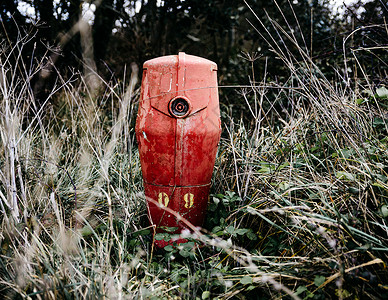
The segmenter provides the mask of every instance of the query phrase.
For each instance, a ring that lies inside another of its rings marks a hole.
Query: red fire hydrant
[[[208,202],[210,185],[221,129],[217,82],[217,65],[213,62],[206,59],[186,54],[181,52],[177,55],[166,56],[153,59],[144,63],[140,102],[136,123],[136,131],[149,216],[151,223],[156,226],[158,232],[162,231],[162,227],[178,227],[180,232],[186,226],[177,218],[178,214],[196,226],[202,226]],[[161,241],[156,245],[163,247],[169,243]]]

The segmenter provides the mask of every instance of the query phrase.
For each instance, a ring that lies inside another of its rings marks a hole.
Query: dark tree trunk
[[[93,27],[93,34],[95,58],[97,62],[105,58],[109,42],[112,35],[112,31],[115,25],[115,22],[119,13],[123,11],[123,0],[116,1],[116,6],[114,6],[114,0],[103,0],[100,6],[97,7],[95,13],[95,19]]]

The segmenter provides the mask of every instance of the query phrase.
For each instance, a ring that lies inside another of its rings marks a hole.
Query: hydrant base
[[[173,186],[162,186],[144,183],[144,185],[148,208],[149,218],[151,223],[156,226],[158,232],[163,232],[162,227],[177,227],[176,233],[180,233],[183,229],[188,228],[190,224],[194,224],[194,226],[201,226],[204,222],[209,196],[210,185],[192,186],[179,187]]]

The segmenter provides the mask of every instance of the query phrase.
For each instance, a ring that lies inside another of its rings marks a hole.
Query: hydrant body
[[[164,56],[144,62],[140,101],[136,124],[136,131],[149,216],[151,223],[155,225],[158,231],[163,227],[177,227],[181,229],[186,227],[177,214],[196,226],[201,226],[204,220],[209,194],[210,185],[221,129],[217,82],[217,65],[213,62],[203,58],[179,53],[179,55]],[[165,206],[178,214],[173,213],[164,208]]]

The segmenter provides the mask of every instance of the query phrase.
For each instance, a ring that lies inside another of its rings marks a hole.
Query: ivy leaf
[[[170,252],[174,250],[174,247],[172,245],[168,245],[164,247],[164,250]]]
[[[202,298],[203,300],[206,299],[210,298],[210,292],[208,291],[204,291],[202,294]]]
[[[251,284],[252,284],[252,277],[250,276],[245,276],[241,278],[240,283],[244,285]]]
[[[212,233],[216,233],[215,234],[223,230],[222,229],[220,226],[217,226],[212,229]]]
[[[314,283],[317,287],[321,286],[325,281],[326,278],[323,276],[317,275],[316,277],[315,275]]]
[[[388,98],[388,89],[384,87],[379,87],[381,88],[376,89],[376,92],[379,98]]]
[[[246,233],[250,230],[248,229],[237,229],[235,230],[236,234],[241,235],[247,234]]]
[[[303,292],[307,291],[307,287],[305,286],[299,286],[296,291],[296,295],[302,294]]]
[[[189,251],[193,251],[191,250],[196,246],[195,242],[188,242],[184,244],[185,248],[189,249]]]
[[[164,227],[163,229],[168,232],[174,232],[179,229],[178,228],[178,227]]]
[[[381,213],[384,218],[388,217],[388,207],[387,205],[383,205],[381,208]]]
[[[226,231],[230,234],[234,236],[236,234],[236,230],[235,227],[231,226],[228,226],[226,229]]]
[[[251,230],[249,230],[246,235],[248,238],[248,239],[253,240],[251,241],[257,240],[257,235]]]
[[[165,238],[165,234],[163,233],[157,233],[155,236],[155,240],[159,240],[157,241],[162,240]]]
[[[190,256],[190,251],[187,250],[189,249],[183,248],[179,253],[181,256],[186,258]]]

